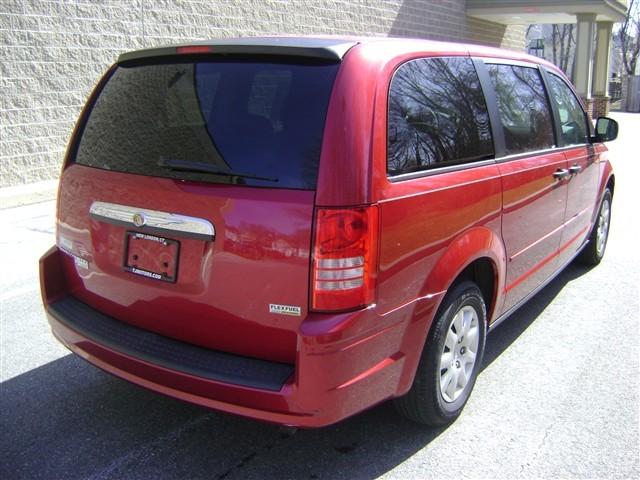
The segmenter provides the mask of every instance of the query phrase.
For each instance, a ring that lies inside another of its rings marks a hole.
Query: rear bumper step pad
[[[293,365],[256,359],[207,349],[176,340],[126,324],[102,313],[72,296],[68,296],[48,306],[49,313],[68,327],[98,344],[133,357],[176,371],[216,381],[265,390],[279,391],[294,371]]]

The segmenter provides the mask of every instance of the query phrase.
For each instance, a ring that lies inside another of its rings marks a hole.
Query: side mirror
[[[604,142],[611,141],[616,139],[618,134],[618,125],[617,121],[607,117],[599,117],[596,122],[594,141],[597,142]]]

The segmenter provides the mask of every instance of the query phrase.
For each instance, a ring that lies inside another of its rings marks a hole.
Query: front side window
[[[487,109],[478,77],[471,59],[464,57],[451,57],[414,60],[402,65],[394,75],[389,92],[387,172],[390,176],[491,158],[494,152]]]
[[[487,68],[495,91],[499,112],[504,133],[506,154],[509,155],[546,149],[554,146],[553,122],[541,77],[537,69],[528,67],[498,64],[488,64]]]
[[[580,103],[571,90],[564,81],[554,74],[548,75],[552,101],[554,101],[558,110],[561,129],[561,134],[565,145],[585,144],[587,140],[588,133],[585,114]]]

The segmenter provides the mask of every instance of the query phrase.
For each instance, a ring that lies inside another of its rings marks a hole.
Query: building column
[[[595,61],[593,72],[593,117],[604,116],[608,115],[610,99],[608,89],[610,74],[610,54],[613,22],[597,22]]]
[[[575,63],[573,72],[575,88],[585,102],[589,113],[591,113],[592,101],[591,97],[593,62],[593,42],[595,30],[595,24],[596,14],[587,13],[577,14],[577,28],[575,58]]]

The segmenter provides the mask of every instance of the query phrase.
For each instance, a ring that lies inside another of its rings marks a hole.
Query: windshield
[[[262,63],[226,60],[194,63],[176,63],[117,67],[93,106],[79,142],[75,159],[78,164],[115,171],[190,180],[283,188],[315,189],[322,137],[328,102],[338,65],[305,63]]]

